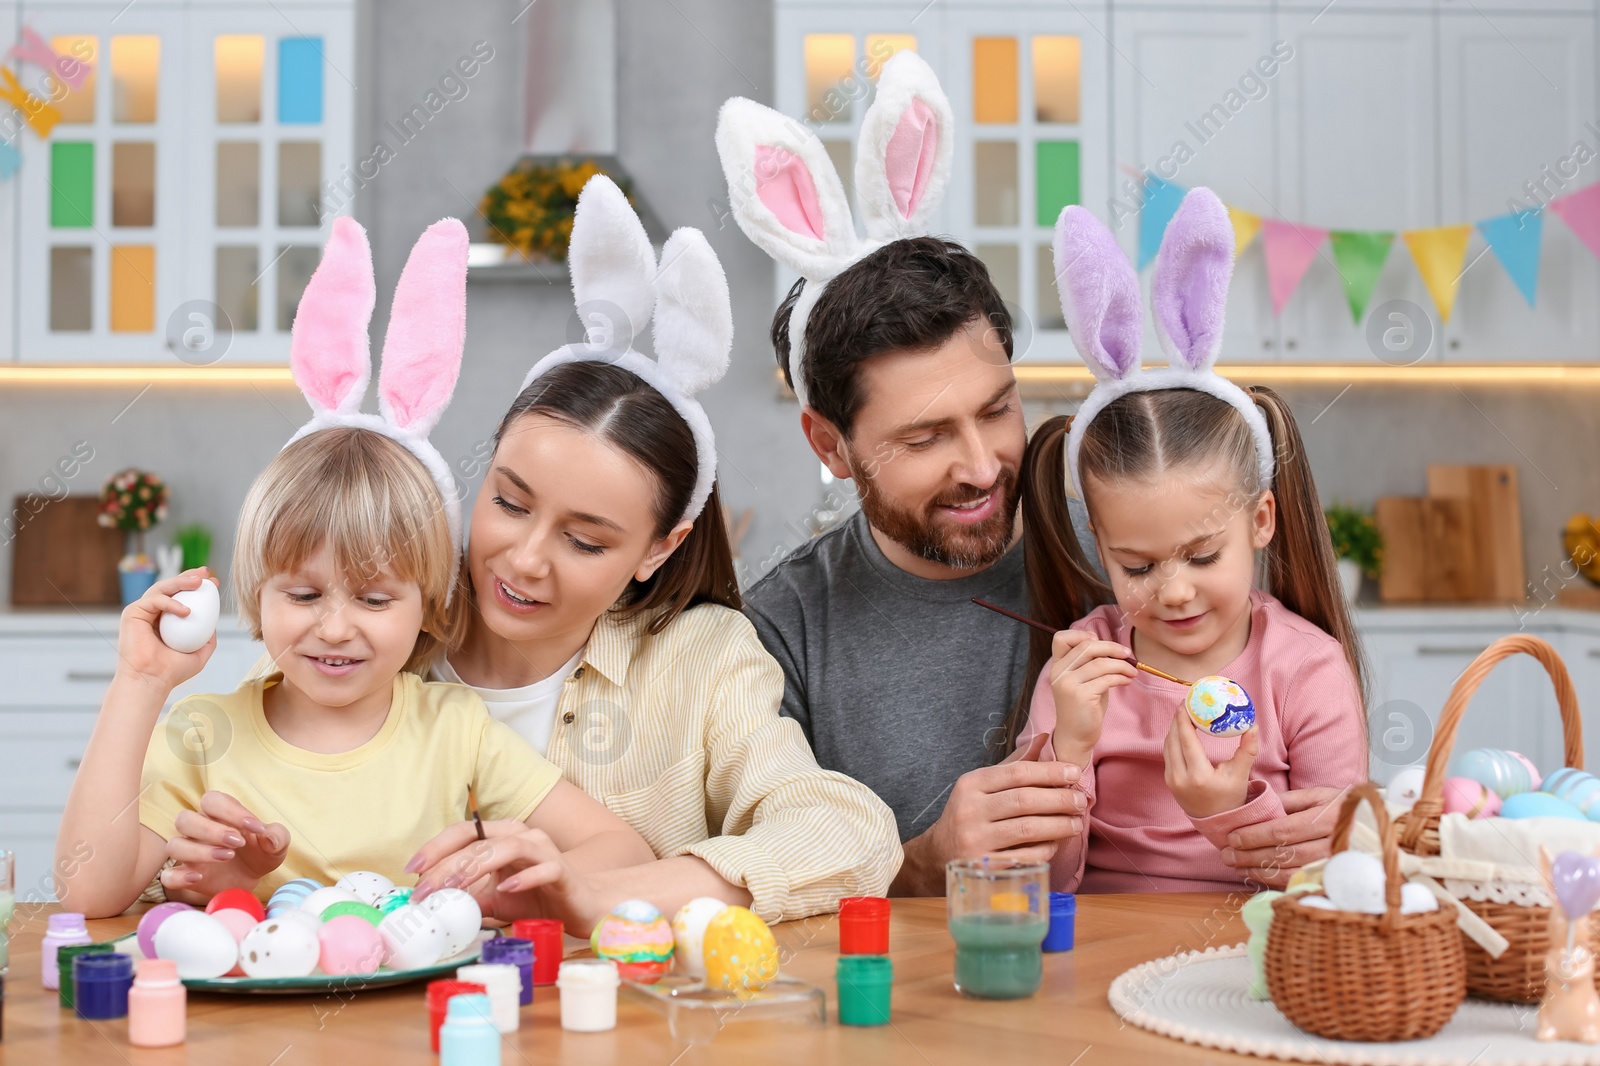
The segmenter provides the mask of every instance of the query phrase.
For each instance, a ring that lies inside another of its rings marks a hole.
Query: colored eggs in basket
[[[1527,792],[1513,795],[1505,799],[1501,806],[1500,817],[1515,819],[1551,817],[1579,820],[1585,820],[1582,812],[1573,805],[1546,792]]]
[[[673,929],[661,912],[647,901],[629,900],[618,905],[596,925],[591,936],[591,948],[597,957],[615,961],[623,978],[652,983],[666,972],[671,961],[675,945]]]
[[[155,957],[173,960],[181,979],[207,979],[220,977],[232,970],[240,958],[240,946],[227,926],[212,915],[191,908],[169,915],[155,930],[152,938]]]
[[[1449,776],[1469,778],[1483,784],[1504,799],[1519,793],[1537,790],[1542,782],[1536,767],[1523,755],[1507,750],[1483,748],[1470,750],[1455,756],[1449,767]]]
[[[1398,771],[1390,780],[1385,789],[1385,799],[1391,804],[1407,808],[1411,808],[1420,797],[1426,773],[1425,766],[1409,766]]]
[[[309,976],[317,966],[321,951],[318,934],[300,922],[271,918],[253,927],[238,945],[240,966],[251,978],[288,978]]]
[[[1255,725],[1255,709],[1249,695],[1233,680],[1216,674],[1198,679],[1190,686],[1185,703],[1190,718],[1201,731],[1216,737],[1230,737],[1242,734]]]
[[[730,906],[707,923],[704,938],[704,957],[707,985],[742,996],[762,989],[777,976],[778,958],[776,941],[771,931],[761,919],[745,907]]]
[[[1500,812],[1502,801],[1499,795],[1483,784],[1470,778],[1450,777],[1443,782],[1442,791],[1443,812],[1462,814],[1471,819],[1492,818]]]
[[[273,917],[285,910],[296,909],[314,892],[323,887],[320,882],[307,878],[298,878],[285,883],[273,892],[268,901],[267,912],[268,917]]]
[[[441,957],[449,958],[466,949],[476,937],[481,927],[482,915],[480,906],[471,894],[459,888],[443,888],[427,896],[419,906],[434,918],[443,931],[445,942]]]
[[[1600,821],[1600,778],[1583,770],[1562,767],[1550,774],[1543,783],[1543,790],[1574,806],[1591,821]]]
[[[1333,855],[1328,861],[1323,871],[1322,881],[1325,894],[1335,908],[1340,910],[1364,913],[1380,914],[1386,911],[1385,896],[1386,875],[1381,860],[1366,852],[1347,850]]]
[[[331,975],[369,974],[377,971],[386,956],[382,937],[376,926],[355,915],[346,914],[333,917],[321,925],[317,934],[319,949],[318,962],[324,973]]]
[[[681,968],[691,976],[703,979],[706,975],[704,956],[704,941],[706,928],[709,922],[728,908],[728,904],[712,897],[699,897],[684,905],[676,914],[671,924],[675,943],[675,955]]]

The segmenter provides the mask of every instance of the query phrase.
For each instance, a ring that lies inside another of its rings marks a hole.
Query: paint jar
[[[855,1026],[879,1026],[888,1024],[891,1016],[891,992],[893,973],[891,960],[886,956],[862,955],[846,955],[839,958],[836,967],[837,996],[840,1024]]]
[[[848,897],[840,900],[838,916],[840,931],[839,951],[841,955],[863,955],[876,956],[887,955],[889,948],[890,903],[887,899],[878,897]]]
[[[527,919],[514,922],[511,927],[512,937],[531,941],[534,949],[533,972],[533,985],[538,986],[547,986],[556,984],[560,965],[564,954],[564,927],[561,921],[553,919]]]
[[[562,962],[557,983],[560,993],[560,1006],[562,1029],[575,1032],[600,1032],[615,1029],[618,990],[620,979],[617,965],[609,959],[580,959]]]
[[[1074,948],[1076,903],[1074,894],[1051,892],[1049,896],[1049,929],[1041,949],[1046,952],[1063,952],[1070,951]]]
[[[113,949],[110,943],[88,943],[63,946],[57,951],[57,981],[59,1004],[64,1009],[74,1009],[73,983],[74,979],[74,960],[77,955],[92,953],[110,953]]]
[[[430,982],[426,989],[426,1000],[429,1016],[430,1042],[431,1050],[436,1054],[440,1054],[440,1030],[447,1016],[449,1001],[453,996],[468,994],[487,995],[487,990],[482,983],[445,979]]]
[[[480,962],[487,964],[506,964],[518,967],[521,983],[518,1002],[524,1006],[532,1004],[533,998],[534,945],[531,940],[515,937],[497,937],[484,942],[480,951]]]
[[[992,856],[952,861],[947,864],[947,906],[949,931],[956,943],[955,988],[965,996],[989,999],[1021,999],[1035,994],[1042,981],[1042,943],[1048,931],[1048,864],[1023,862]]]
[[[515,966],[504,964],[475,964],[458,968],[455,976],[458,980],[483,984],[491,1005],[494,1024],[500,1033],[514,1033],[520,1026],[519,1004],[520,974]]]
[[[493,1011],[489,995],[467,993],[450,996],[446,1018],[440,1030],[440,1066],[501,1066],[500,1034],[491,1018]]]
[[[41,974],[44,989],[55,989],[59,987],[60,973],[57,953],[60,948],[91,943],[91,938],[87,931],[83,914],[74,911],[49,915],[47,931],[41,943]]]
[[[91,1020],[123,1018],[128,1014],[130,989],[133,981],[134,961],[132,957],[112,951],[108,952],[79,954],[73,960],[74,1009],[79,1017]]]
[[[139,960],[128,1000],[130,1045],[144,1047],[164,1047],[182,1044],[186,1037],[186,990],[178,978],[176,963],[172,960],[155,958]]]

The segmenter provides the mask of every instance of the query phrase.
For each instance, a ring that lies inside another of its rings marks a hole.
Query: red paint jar
[[[887,955],[889,951],[890,902],[882,897],[846,897],[839,902],[840,955]]]
[[[439,1054],[439,1039],[440,1029],[447,1015],[449,998],[453,996],[467,994],[486,994],[486,987],[480,983],[446,979],[431,982],[427,985],[426,994],[431,1045],[434,1054]]]
[[[534,949],[533,974],[533,986],[555,985],[564,953],[564,927],[561,921],[553,919],[527,919],[514,922],[511,927],[511,936],[531,940]]]

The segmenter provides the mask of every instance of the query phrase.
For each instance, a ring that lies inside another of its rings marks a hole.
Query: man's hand
[[[1309,863],[1328,857],[1338,804],[1347,790],[1331,787],[1314,787],[1283,792],[1281,799],[1287,814],[1276,820],[1242,828],[1229,835],[1227,848],[1222,851],[1221,859],[1241,876],[1270,887],[1283,888],[1297,869]]]

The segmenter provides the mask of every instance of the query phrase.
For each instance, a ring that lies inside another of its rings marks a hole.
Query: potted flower
[[[1340,582],[1348,601],[1353,604],[1359,593],[1362,576],[1378,577],[1382,553],[1382,538],[1371,515],[1354,507],[1337,503],[1326,509],[1325,514],[1334,551],[1337,558]]]
[[[168,508],[168,488],[159,476],[130,468],[111,476],[102,487],[100,494],[101,509],[97,520],[102,527],[122,529],[127,535],[127,550],[118,565],[123,605],[127,605],[140,597],[156,581],[157,567],[145,550],[144,533],[166,517]]]

